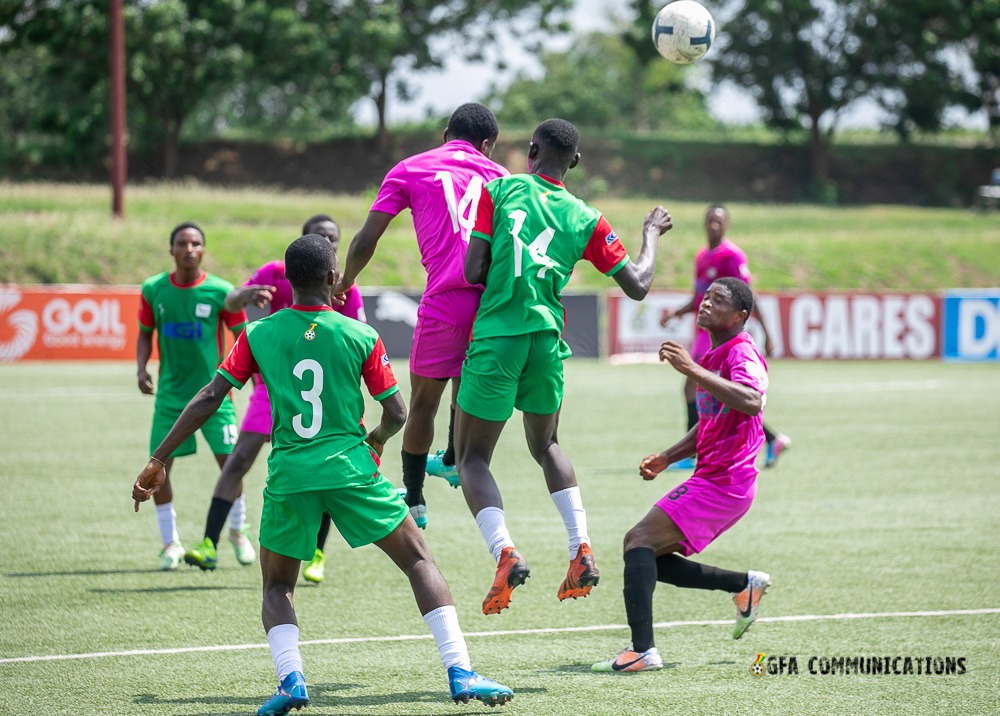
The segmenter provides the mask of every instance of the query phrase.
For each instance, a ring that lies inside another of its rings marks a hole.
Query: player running
[[[482,104],[470,103],[457,107],[444,131],[444,145],[401,161],[385,177],[364,225],[356,234],[348,250],[341,290],[351,286],[374,254],[378,242],[395,216],[407,208],[411,210],[421,262],[427,273],[427,284],[419,304],[410,357],[411,387],[409,417],[402,436],[402,470],[406,502],[419,528],[427,527],[427,511],[423,491],[425,472],[445,478],[455,488],[460,483],[453,453],[454,410],[452,406],[447,450],[428,456],[434,438],[434,421],[444,389],[450,381],[454,397],[482,289],[468,284],[463,275],[463,265],[482,187],[488,181],[508,174],[507,170],[489,159],[499,132],[494,114]]]
[[[566,172],[580,161],[578,129],[563,119],[548,119],[535,129],[528,151],[529,173],[496,179],[483,188],[465,266],[466,280],[485,286],[458,392],[456,450],[465,499],[497,564],[496,578],[482,606],[483,614],[495,614],[509,606],[512,590],[530,576],[527,563],[515,548],[507,527],[500,494],[489,464],[502,430],[515,409],[521,409],[529,452],[542,469],[552,499],[568,533],[570,568],[557,593],[559,600],[587,596],[599,580],[599,572],[590,544],[585,511],[573,467],[558,442],[557,431],[564,381],[562,361],[571,354],[563,338],[564,312],[559,298],[576,263],[584,258],[602,273],[613,278],[631,299],[642,300],[652,284],[659,237],[672,226],[670,213],[658,206],[644,218],[642,250],[634,264],[604,216],[569,192],[562,182]]]
[[[480,700],[491,705],[504,704],[514,696],[509,688],[474,673],[449,590],[405,505],[392,485],[379,474],[378,459],[385,442],[401,428],[407,414],[381,340],[372,327],[337,314],[330,308],[331,290],[338,280],[336,256],[326,238],[308,234],[291,243],[285,254],[286,275],[293,288],[293,305],[249,325],[210,382],[189,403],[132,486],[135,508],[157,492],[166,479],[163,463],[170,452],[210,417],[232,387],[241,387],[257,372],[268,387],[275,418],[260,533],[263,597],[262,618],[279,682],[278,691],[257,710],[258,716],[281,714],[309,704],[299,644],[299,628],[292,600],[301,560],[311,558],[322,513],[330,513],[338,530],[352,547],[376,543],[407,576],[420,612],[431,631],[448,674],[450,697],[456,701]],[[360,382],[382,406],[381,422],[367,433],[361,418],[365,407]]]
[[[624,536],[624,601],[632,642],[612,659],[593,664],[594,671],[631,672],[661,669],[663,664],[653,639],[652,597],[657,581],[683,587],[732,592],[738,612],[732,638],[739,639],[758,617],[759,601],[771,585],[770,575],[760,571],[734,572],[684,559],[703,550],[748,512],[756,492],[756,457],[763,444],[762,415],[768,383],[766,364],[744,326],[753,309],[753,294],[747,282],[727,276],[710,284],[697,314],[697,324],[711,336],[710,349],[697,363],[683,346],[668,340],[659,350],[660,361],[668,361],[678,372],[693,379],[697,386],[698,423],[676,445],[640,461],[639,474],[649,481],[675,461],[698,453],[697,466],[691,478],[668,493]]]
[[[219,476],[209,510],[203,539],[185,552],[184,561],[205,570],[214,570],[218,563],[217,548],[227,513],[230,517],[230,536],[239,564],[250,565],[256,556],[245,527],[234,521],[233,500],[242,493],[244,476],[248,473],[263,446],[270,438],[272,427],[271,407],[266,387],[258,374],[252,378],[254,387],[237,441]],[[292,288],[285,275],[285,263],[279,260],[270,262],[258,268],[243,286],[232,290],[226,298],[226,309],[241,310],[250,305],[264,310],[270,315],[292,304]],[[324,513],[318,533],[315,554],[303,570],[304,580],[319,584],[325,579],[325,544],[330,528],[330,517]],[[313,233],[326,237],[336,253],[340,238],[340,226],[327,214],[318,214],[308,219],[302,229],[303,235]],[[365,320],[361,296],[355,285],[345,294],[343,305],[333,305],[334,310],[355,320]]]
[[[146,369],[152,353],[154,331],[157,336],[159,363],[158,385],[150,434],[150,449],[158,445],[187,403],[211,377],[224,355],[224,329],[228,327],[237,336],[247,321],[242,309],[228,310],[223,306],[232,284],[201,269],[206,243],[204,232],[196,223],[186,222],[175,227],[170,234],[170,251],[175,263],[175,270],[150,277],[142,284],[138,320],[140,329],[136,346],[137,380],[140,393],[154,395],[153,380]],[[159,570],[176,570],[185,553],[177,531],[171,482],[169,478],[155,496],[157,520],[163,546],[159,556]],[[220,468],[224,466],[237,440],[236,410],[230,399],[220,401],[218,410],[201,429]],[[242,490],[232,496],[230,508],[222,516],[223,522],[228,514],[238,533],[242,531],[245,512]],[[169,475],[175,457],[194,454],[198,448],[193,436],[163,458]]]

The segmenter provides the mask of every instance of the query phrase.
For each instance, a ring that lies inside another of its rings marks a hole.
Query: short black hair
[[[746,310],[748,319],[752,313],[754,306],[753,292],[749,284],[735,277],[722,277],[713,282],[726,288],[731,296],[733,305],[738,310]]]
[[[565,120],[557,118],[550,118],[538,125],[532,136],[532,141],[553,154],[567,161],[571,161],[578,151],[580,137],[579,132],[573,124]]]
[[[452,114],[447,125],[446,136],[450,139],[458,139],[465,140],[478,147],[485,140],[495,141],[499,133],[499,128],[495,115],[489,108],[482,104],[473,102],[461,105]]]
[[[307,234],[293,241],[285,251],[285,276],[295,289],[306,290],[321,286],[325,283],[329,271],[337,267],[336,255],[330,242],[324,237],[317,234]]]
[[[307,219],[302,228],[302,234],[305,235],[313,233],[312,229],[317,224],[326,222],[330,222],[337,226],[339,232],[339,224],[327,214],[318,214]]]
[[[186,229],[195,229],[201,234],[203,243],[207,244],[207,239],[204,232],[199,225],[193,222],[184,222],[179,224],[171,231],[170,236],[169,245],[172,247],[177,234]]]

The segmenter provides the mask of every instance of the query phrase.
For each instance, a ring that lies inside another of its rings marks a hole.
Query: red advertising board
[[[108,360],[134,359],[138,324],[139,286],[107,287],[75,286],[28,286],[7,284],[0,286],[0,362],[24,360],[78,360],[85,359]]]
[[[940,357],[942,301],[940,295],[927,293],[872,292],[784,292],[759,295],[759,303],[772,338],[775,356],[802,359],[927,359]],[[616,360],[642,360],[644,355],[654,358],[660,343],[669,339],[689,342],[693,329],[693,314],[674,320],[665,328],[659,327],[659,318],[665,306],[677,307],[689,299],[690,294],[653,292],[640,304],[620,294],[610,295],[608,305],[609,355]],[[762,345],[762,333],[755,321],[751,321],[747,328]]]

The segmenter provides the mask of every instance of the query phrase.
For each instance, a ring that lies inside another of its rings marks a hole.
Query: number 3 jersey
[[[614,231],[602,214],[572,194],[558,181],[537,174],[518,174],[492,181],[484,188],[472,236],[491,244],[491,261],[481,302],[473,327],[473,338],[516,335],[545,330],[556,330],[561,336],[564,326],[564,311],[560,302],[561,294],[577,261],[586,259],[605,275],[612,276],[629,262],[629,257]]]
[[[470,233],[476,218],[477,206],[484,184],[496,178],[509,175],[508,171],[482,154],[470,143],[463,140],[452,140],[436,148],[405,159],[393,167],[384,179],[371,210],[395,216],[407,208],[411,210],[421,262],[427,273],[427,281],[424,295],[428,297],[450,290],[471,288],[464,278],[464,264]]]
[[[239,388],[259,371],[270,395],[273,421],[272,448],[268,461],[267,489],[276,494],[309,491],[371,480],[371,475],[358,475],[347,453],[364,442],[367,432],[363,423],[364,399],[359,386],[362,379],[374,399],[381,400],[399,391],[384,346],[376,331],[371,326],[338,314],[328,306],[293,306],[249,324],[217,371]]]

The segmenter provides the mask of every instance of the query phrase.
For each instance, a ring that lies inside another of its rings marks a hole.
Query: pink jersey
[[[696,394],[696,400],[699,420],[697,430],[697,466],[693,476],[704,478],[720,486],[738,486],[753,482],[757,474],[756,459],[764,441],[762,412],[753,417],[722,404],[698,384]],[[698,363],[705,369],[727,380],[744,385],[765,394],[768,386],[767,368],[766,363],[749,334],[742,332],[733,338],[707,353]]]
[[[269,315],[292,305],[293,301],[291,285],[285,276],[285,266],[283,261],[272,261],[258,268],[243,285],[267,285],[274,286],[276,290],[268,307]],[[355,284],[347,292],[344,306],[335,306],[334,310],[347,317],[366,322],[361,295]]]
[[[464,264],[471,230],[475,222],[478,204],[484,184],[509,172],[476,150],[471,143],[461,140],[452,140],[436,148],[401,161],[386,175],[371,209],[395,216],[407,207],[411,210],[421,262],[427,272],[426,297],[454,289],[473,289],[464,279]]]
[[[724,238],[716,248],[704,247],[697,254],[695,260],[695,299],[694,312],[696,313],[704,296],[712,282],[719,278],[728,277],[737,278],[747,283],[751,283],[751,276],[746,255],[741,249],[732,242]]]

